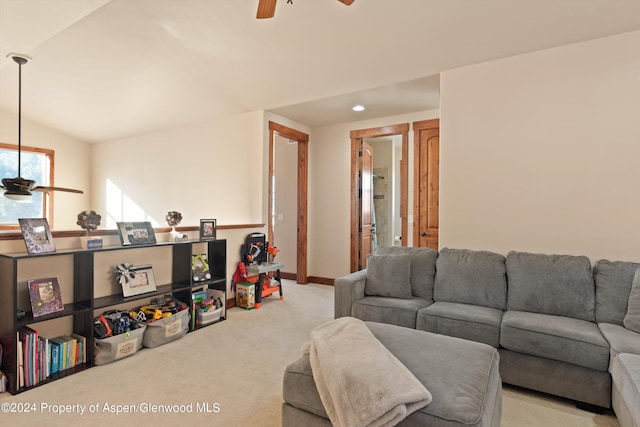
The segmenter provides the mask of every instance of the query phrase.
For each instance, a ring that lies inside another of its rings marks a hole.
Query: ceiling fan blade
[[[60,187],[36,186],[38,187],[33,188],[33,191],[47,192],[54,191],[60,191],[74,193],[83,194],[83,191],[79,190]]]
[[[355,0],[337,0],[344,4],[348,6],[352,4]]]
[[[276,4],[276,0],[259,0],[257,14],[257,19],[261,19],[272,18],[275,13]]]

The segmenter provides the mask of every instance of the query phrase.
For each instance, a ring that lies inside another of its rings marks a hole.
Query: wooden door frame
[[[274,135],[277,134],[290,140],[294,140],[298,142],[297,210],[297,236],[296,279],[297,283],[302,284],[308,283],[307,269],[307,229],[308,171],[308,146],[309,136],[306,134],[291,128],[269,121],[269,175],[268,224],[268,241],[273,243],[273,224],[272,220],[273,200],[274,153]]]
[[[421,121],[413,122],[414,140],[414,179],[413,196],[414,203],[413,215],[414,219],[413,236],[414,247],[420,238],[419,234],[420,232],[419,227],[415,227],[416,221],[419,221],[419,205],[420,177],[418,172],[420,171],[420,156],[418,156],[420,141],[420,135],[421,131],[431,129],[439,129],[439,119],[430,119]]]
[[[407,209],[408,199],[408,143],[409,123],[400,124],[366,129],[354,130],[350,132],[351,144],[351,191],[350,250],[350,271],[353,272],[358,269],[358,241],[359,237],[358,202],[359,158],[359,141],[366,138],[373,138],[397,135],[402,135],[402,157],[400,171],[400,211],[402,235],[402,245],[406,246],[408,227]]]

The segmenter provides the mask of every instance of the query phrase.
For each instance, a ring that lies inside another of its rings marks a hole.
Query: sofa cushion
[[[509,287],[507,305],[508,310],[524,311],[545,314],[570,317],[590,321],[594,321],[595,291],[590,260],[584,256],[535,254],[511,251],[507,256],[506,263],[508,282]]]
[[[609,346],[595,323],[572,318],[534,313],[514,311],[508,311],[503,315],[500,337],[501,346],[512,351],[564,362],[600,371],[607,371],[609,364]]]
[[[411,258],[406,255],[391,256],[381,255],[369,256],[367,267],[367,279],[365,285],[365,295],[399,298],[411,298],[410,273]]]
[[[402,247],[403,246],[378,246],[375,251],[375,255],[407,255],[411,257],[410,279],[412,295],[419,298],[433,299],[433,291],[436,261],[438,254],[435,250],[428,248]]]
[[[640,334],[625,328],[623,326],[609,323],[602,323],[598,325],[602,334],[609,344],[610,348],[610,368],[613,361],[618,354],[625,353],[631,353],[640,355]]]
[[[500,328],[503,311],[488,307],[439,301],[418,311],[416,323],[416,329],[465,339],[490,345],[496,349],[499,345]]]
[[[640,269],[640,263],[617,261],[600,260],[595,263],[594,270],[594,274],[596,289],[596,319],[598,323],[610,323],[622,325],[628,306],[628,299],[634,276],[636,270]]]
[[[628,354],[620,354],[614,361],[612,365],[611,372],[613,383],[613,406],[616,413],[622,426],[640,426],[640,355]]]
[[[623,320],[623,325],[628,329],[640,333],[640,269],[636,270],[628,300],[628,304],[626,314]]]
[[[477,251],[462,249],[451,249],[445,248],[440,250],[436,263],[436,271],[434,287],[434,300],[483,306],[504,310],[506,306],[507,288],[505,257],[499,254],[486,251]]]
[[[352,316],[365,321],[370,321],[391,324],[415,329],[416,325],[416,318],[418,310],[431,304],[434,301],[421,298],[404,299],[372,296],[368,296],[354,301],[352,308]]]

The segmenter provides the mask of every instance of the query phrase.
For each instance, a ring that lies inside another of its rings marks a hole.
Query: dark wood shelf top
[[[216,240],[191,240],[179,242],[159,242],[155,244],[143,245],[109,246],[97,249],[83,249],[79,248],[63,249],[45,253],[35,254],[30,254],[26,252],[6,253],[0,254],[0,257],[19,259],[41,257],[71,255],[93,252],[94,253],[123,250],[138,249],[157,247],[175,246],[184,245],[192,245],[198,243],[222,242],[226,239],[218,239]]]
[[[64,309],[61,311],[41,316],[34,318],[32,311],[27,311],[25,317],[17,320],[17,326],[19,327],[63,317],[69,316],[86,311],[91,310],[91,306],[78,302],[67,304],[64,305]]]

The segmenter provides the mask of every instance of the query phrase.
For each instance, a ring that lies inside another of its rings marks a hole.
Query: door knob
[[[422,232],[421,235],[421,237],[427,237],[427,233],[426,232]]]

